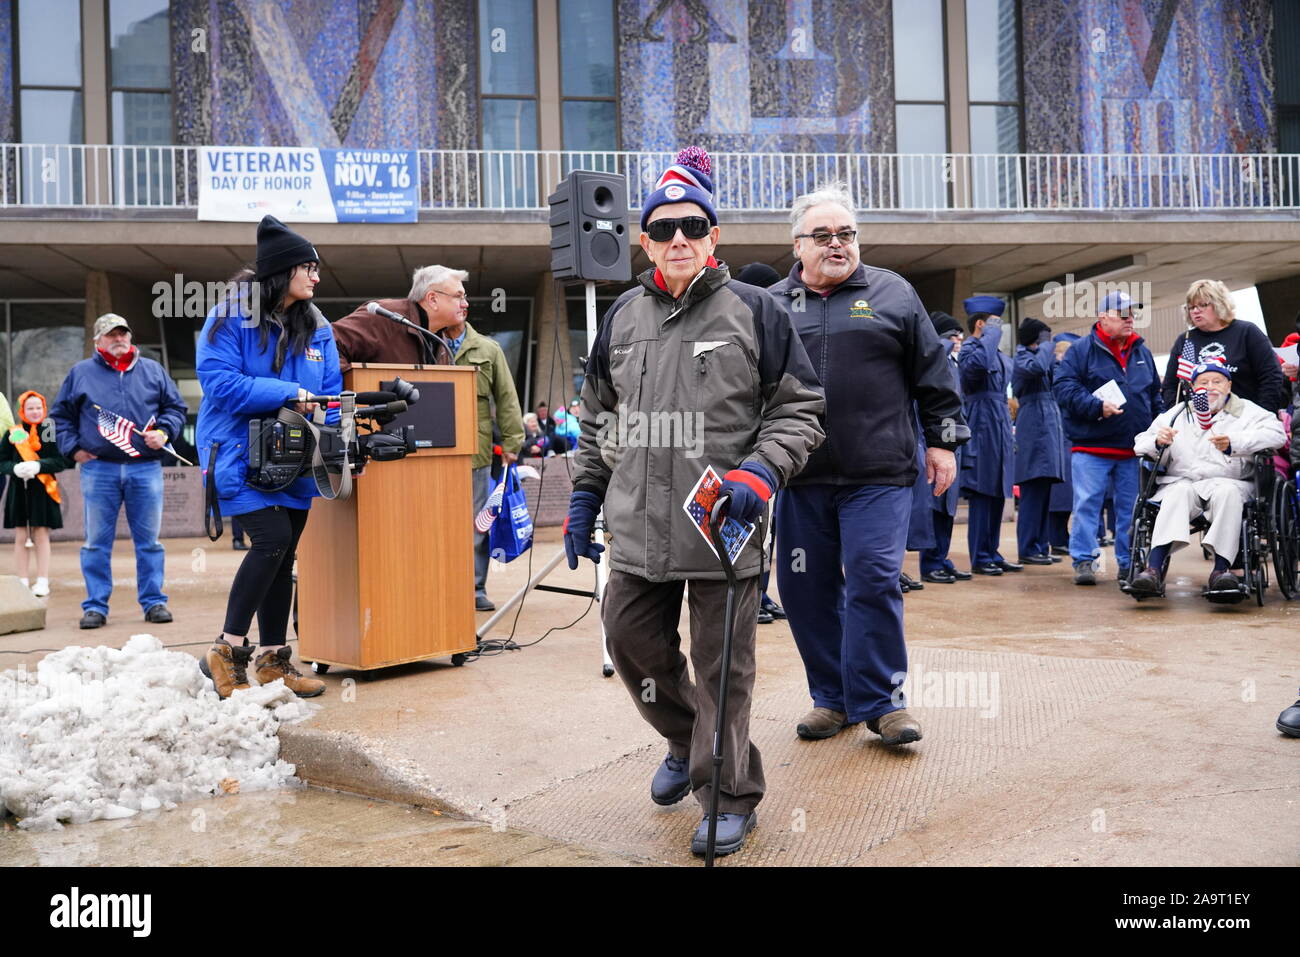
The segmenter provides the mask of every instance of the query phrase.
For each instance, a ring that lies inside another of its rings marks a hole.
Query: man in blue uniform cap
[[[968,541],[973,573],[993,576],[1022,571],[1024,566],[1007,561],[999,552],[1001,521],[1006,499],[1012,495],[1013,444],[1007,390],[1012,374],[1012,361],[999,350],[1003,327],[1004,301],[992,296],[973,296],[964,301],[971,337],[963,344],[957,361],[970,439],[963,452],[959,483],[968,500]]]

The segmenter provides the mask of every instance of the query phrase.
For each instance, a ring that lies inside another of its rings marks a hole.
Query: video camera
[[[352,472],[360,472],[367,460],[396,461],[417,450],[413,425],[384,432],[383,427],[419,400],[419,389],[400,378],[380,383],[381,391],[357,393],[345,392],[338,396],[308,395],[305,401],[322,403],[339,402],[339,425],[316,424],[292,409],[282,408],[276,416],[251,420],[249,428],[247,484],[264,492],[282,491],[303,475],[312,475],[323,498],[346,498],[350,493]],[[366,420],[372,431],[357,434],[357,419]]]

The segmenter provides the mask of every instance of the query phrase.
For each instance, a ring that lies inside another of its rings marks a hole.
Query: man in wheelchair
[[[1192,371],[1190,399],[1159,415],[1133,445],[1137,455],[1157,459],[1164,469],[1156,475],[1157,490],[1148,500],[1159,504],[1146,567],[1135,574],[1126,590],[1136,598],[1162,596],[1169,554],[1189,544],[1192,520],[1203,515],[1208,522],[1201,546],[1215,558],[1210,576],[1206,595],[1242,592],[1241,582],[1230,571],[1241,544],[1243,509],[1254,493],[1252,458],[1256,452],[1283,447],[1286,437],[1276,415],[1232,393],[1232,372],[1224,364],[1204,362]]]

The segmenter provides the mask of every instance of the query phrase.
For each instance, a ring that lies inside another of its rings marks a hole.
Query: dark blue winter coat
[[[1010,382],[1012,369],[1010,359],[998,350],[1004,324],[998,322],[986,324],[980,338],[971,337],[963,342],[958,357],[959,374],[967,423],[971,432],[971,440],[964,446],[960,475],[961,489],[997,497],[1012,497],[1013,440],[1010,415],[1007,403],[1007,387]]]
[[[93,407],[97,404],[109,412],[124,417],[143,430],[152,416],[156,427],[164,431],[170,439],[180,436],[186,420],[187,409],[175,384],[158,362],[139,355],[125,371],[114,370],[97,351],[93,356],[74,365],[62,385],[49,413],[55,424],[59,451],[71,461],[76,451],[83,450],[107,462],[140,462],[161,459],[167,464],[180,464],[168,453],[148,448],[139,434],[131,435],[131,444],[140,454],[132,457],[105,438],[99,431],[99,412]]]
[[[213,444],[219,444],[215,468],[215,486],[223,515],[238,515],[273,505],[301,509],[308,509],[317,491],[311,476],[301,477],[283,492],[269,493],[247,485],[249,424],[252,419],[276,414],[280,407],[295,400],[301,387],[314,394],[335,395],[343,390],[335,336],[326,318],[312,307],[317,320],[316,329],[304,353],[287,355],[279,372],[272,371],[277,341],[283,331],[273,325],[264,351],[259,348],[259,326],[235,314],[220,323],[214,342],[209,339],[223,306],[219,305],[209,313],[197,347],[197,374],[204,393],[198,419],[196,444],[208,482],[213,478],[211,455]],[[338,410],[331,410],[326,422],[338,423]]]
[[[1036,351],[1022,345],[1017,348],[1012,377],[1012,390],[1019,403],[1015,426],[1015,463],[1013,476],[1016,483],[1039,479],[1063,480],[1068,463],[1062,457],[1062,428],[1060,411],[1051,389],[1053,371],[1056,361],[1051,343],[1039,343]]]
[[[1058,365],[1054,374],[1053,391],[1061,410],[1064,430],[1073,446],[1132,450],[1136,436],[1146,430],[1163,408],[1160,392],[1161,385],[1152,355],[1141,337],[1133,333],[1135,339],[1124,368],[1100,339],[1094,323],[1091,333],[1073,344]],[[1106,418],[1102,416],[1102,401],[1092,393],[1113,378],[1126,398],[1122,413]]]
[[[957,476],[942,496],[929,495],[929,504],[931,509],[955,518],[960,500],[960,477],[961,465],[964,454],[964,447],[959,447],[955,452],[958,472]],[[952,341],[944,339],[944,343],[949,351],[948,367],[952,377],[952,383],[955,390],[961,395],[957,363],[951,355]]]

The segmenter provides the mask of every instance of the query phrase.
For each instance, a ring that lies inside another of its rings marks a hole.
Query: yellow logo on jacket
[[[849,312],[850,318],[868,320],[876,318],[874,311],[867,300],[863,299],[859,299],[852,304]]]

